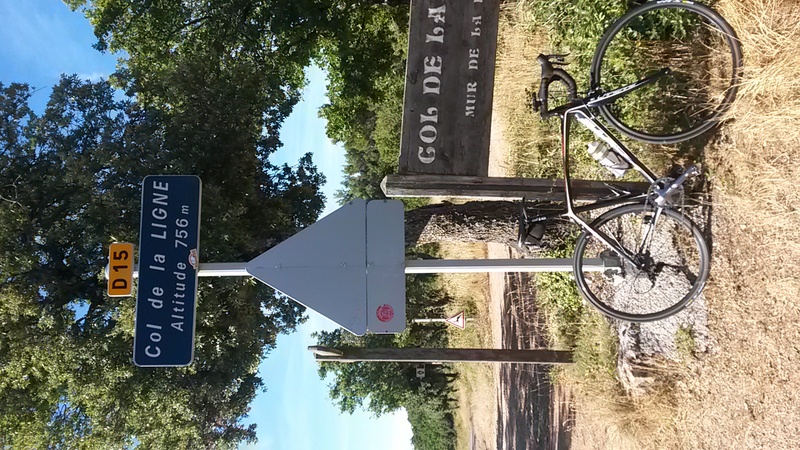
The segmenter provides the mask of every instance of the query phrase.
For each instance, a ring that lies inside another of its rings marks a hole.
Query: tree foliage
[[[124,52],[124,65],[118,78],[123,86],[137,93],[140,103],[172,107],[189,98],[185,89],[176,89],[172,82],[182,75],[193,74],[211,83],[218,77],[235,77],[245,75],[244,82],[258,84],[260,106],[266,115],[280,123],[286,106],[296,103],[303,80],[303,70],[313,52],[313,47],[302,42],[315,34],[317,25],[310,23],[299,26],[298,20],[316,18],[319,5],[317,1],[259,2],[248,0],[219,0],[204,2],[180,2],[137,0],[105,0],[88,2],[84,0],[64,0],[73,10],[81,8],[94,27],[98,41],[95,47],[101,51]],[[195,72],[198,60],[207,65],[204,72]],[[209,84],[195,85],[201,93]]]
[[[279,128],[298,100],[304,81],[303,70],[312,60],[329,71],[329,102],[320,113],[328,122],[328,135],[347,150],[346,181],[340,198],[380,198],[379,181],[397,168],[409,2],[402,0],[219,0],[178,2],[143,0],[63,0],[74,9],[81,9],[94,26],[98,50],[119,52],[120,64],[111,81],[135,101],[116,101],[108,83],[87,83],[70,76],[60,81],[43,115],[32,114],[26,103],[31,91],[26,85],[0,86],[0,411],[0,446],[31,448],[120,448],[137,440],[141,448],[230,448],[255,436],[254,428],[241,425],[261,381],[256,372],[258,362],[275,344],[276,334],[293,330],[303,319],[303,308],[281,298],[264,286],[247,281],[221,280],[201,283],[198,302],[196,363],[184,369],[138,369],[131,365],[133,304],[104,296],[101,270],[110,241],[136,241],[141,179],[148,174],[197,174],[204,181],[200,255],[203,261],[247,260],[315,220],[324,203],[318,187],[324,182],[308,154],[294,166],[273,166],[268,159],[280,146]],[[404,405],[420,424],[433,417],[428,394],[446,398],[446,387],[433,377],[419,382],[405,365],[392,374],[383,369],[354,367],[353,372],[342,373],[340,404],[350,408],[365,405],[377,414]],[[441,307],[442,297],[425,282],[408,283],[409,315]],[[412,326],[390,344],[444,346],[442,327]],[[363,380],[381,376],[378,393],[372,396]],[[445,404],[437,413],[449,428]],[[339,378],[339,369],[330,367],[330,374]],[[331,344],[344,338],[331,334]]]
[[[252,113],[253,104],[239,100],[248,92],[225,92],[230,84],[202,92],[221,103],[223,108],[200,108],[205,99],[193,99],[199,106],[162,111],[115,99],[109,83],[87,83],[74,77],[61,78],[43,114],[35,115],[26,104],[32,90],[23,83],[0,87],[0,335],[0,445],[24,448],[119,448],[138,440],[141,448],[234,448],[240,441],[254,439],[254,429],[241,424],[262,381],[256,374],[259,361],[275,344],[276,334],[293,330],[303,320],[303,308],[253,281],[221,280],[201,283],[198,298],[195,363],[184,369],[140,369],[131,365],[133,302],[106,297],[102,273],[110,241],[136,241],[142,179],[147,173],[198,174],[204,182],[200,253],[203,260],[246,260],[316,219],[324,201],[318,190],[323,180],[307,154],[296,166],[275,167],[265,158],[277,144]]]
[[[321,41],[319,62],[328,72],[328,102],[319,113],[327,122],[327,134],[334,142],[341,143],[346,153],[344,188],[336,195],[342,202],[355,198],[384,198],[379,185],[385,175],[396,172],[400,146],[400,125],[402,118],[404,80],[409,6],[408,2],[394,1],[379,5],[353,6],[339,28]]]
[[[95,47],[104,51],[124,51],[123,65],[115,77],[116,83],[137,94],[139,102],[164,108],[181,107],[187,99],[183,94],[187,89],[176,89],[176,80],[202,93],[203,87],[222,82],[252,84],[257,87],[259,107],[264,111],[265,127],[272,128],[283,120],[297,100],[303,84],[303,68],[315,61],[328,71],[329,77],[328,94],[329,102],[320,113],[328,121],[327,132],[330,138],[343,144],[347,153],[345,187],[338,195],[343,202],[353,198],[381,198],[380,179],[397,168],[409,5],[405,0],[215,0],[200,2],[158,2],[147,0],[64,0],[72,9],[81,9],[93,24],[98,41]],[[205,61],[205,70],[198,70],[197,61]]]
[[[360,362],[350,363],[322,362],[319,368],[320,377],[329,381],[330,396],[343,412],[353,413],[358,407],[371,412],[377,416],[403,408],[407,409],[412,428],[415,447],[419,449],[451,449],[454,442],[452,407],[450,403],[451,383],[455,376],[454,369],[448,365],[426,365],[425,378],[417,378],[416,373],[417,364],[393,362]],[[363,336],[356,336],[342,329],[317,333],[318,345],[334,348],[358,347],[367,348],[418,347],[441,348],[447,346],[447,333],[444,324],[421,324],[410,322],[410,318],[442,316],[449,299],[436,286],[434,276],[418,276],[407,279],[407,315],[409,322],[406,331],[396,335],[383,335],[367,334]]]

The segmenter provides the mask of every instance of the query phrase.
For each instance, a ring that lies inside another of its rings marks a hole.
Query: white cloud
[[[109,78],[108,74],[100,72],[93,72],[91,73],[79,73],[78,76],[79,78],[90,81],[94,83],[98,82],[105,79]]]

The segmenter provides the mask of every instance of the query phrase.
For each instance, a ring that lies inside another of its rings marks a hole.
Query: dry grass
[[[715,343],[711,353],[688,358],[683,364],[665,364],[657,369],[672,382],[646,399],[631,400],[621,393],[612,373],[562,372],[557,379],[577,391],[578,410],[573,448],[743,448],[797,449],[800,432],[800,326],[800,307],[796,306],[800,287],[800,192],[795,186],[800,177],[800,30],[800,4],[793,0],[720,0],[714,5],[737,31],[743,47],[745,62],[744,75],[737,100],[716,144],[705,148],[705,164],[712,201],[713,267],[707,293],[710,332]],[[495,96],[495,126],[502,126],[512,152],[549,144],[556,152],[552,134],[534,135],[539,118],[527,112],[527,92],[539,77],[534,56],[546,48],[542,35],[524,34],[524,28],[502,23]],[[523,161],[514,168],[531,176],[548,175],[547,162],[518,156]]]
[[[800,199],[796,184],[800,176],[800,93],[800,7],[795,1],[765,0],[729,0],[720,2],[717,7],[737,31],[742,42],[745,60],[745,75],[736,104],[731,112],[732,121],[724,129],[725,143],[708,151],[708,165],[712,171],[714,262],[709,290],[710,329],[717,340],[717,354],[690,365],[677,409],[680,445],[689,448],[796,448],[800,431],[800,406],[796,401],[800,386],[799,310],[797,304],[800,282],[798,275],[800,256],[800,213],[797,206]]]
[[[533,177],[548,177],[557,175],[556,165],[560,159],[558,134],[552,132],[531,109],[531,94],[537,89],[540,70],[536,60],[537,55],[545,51],[547,39],[543,33],[531,32],[523,27],[524,17],[520,17],[525,11],[521,4],[512,2],[504,5],[499,26],[493,106],[493,130],[502,129],[503,141],[512,155],[513,165],[508,171],[513,174],[523,174]],[[530,152],[531,148],[541,149],[541,152]]]
[[[587,314],[574,350],[577,364],[561,368],[553,373],[555,383],[572,393],[576,416],[573,440],[576,448],[592,449],[597,448],[630,449],[662,449],[672,446],[672,438],[675,434],[676,400],[673,392],[674,380],[683,369],[668,361],[651,362],[645,367],[640,368],[655,380],[651,385],[649,395],[636,397],[626,395],[617,378],[616,355],[617,348],[616,335],[610,328],[607,320],[598,314]]]

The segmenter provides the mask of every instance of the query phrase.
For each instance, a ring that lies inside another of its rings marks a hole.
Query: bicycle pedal
[[[541,246],[546,227],[544,223],[539,222],[526,227],[526,234],[520,237],[520,244],[523,244],[527,246]]]

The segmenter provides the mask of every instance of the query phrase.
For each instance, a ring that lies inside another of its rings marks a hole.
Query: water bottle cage
[[[623,176],[627,170],[631,168],[630,164],[625,161],[611,148],[601,142],[590,142],[587,149],[590,156],[602,166],[618,178]]]

